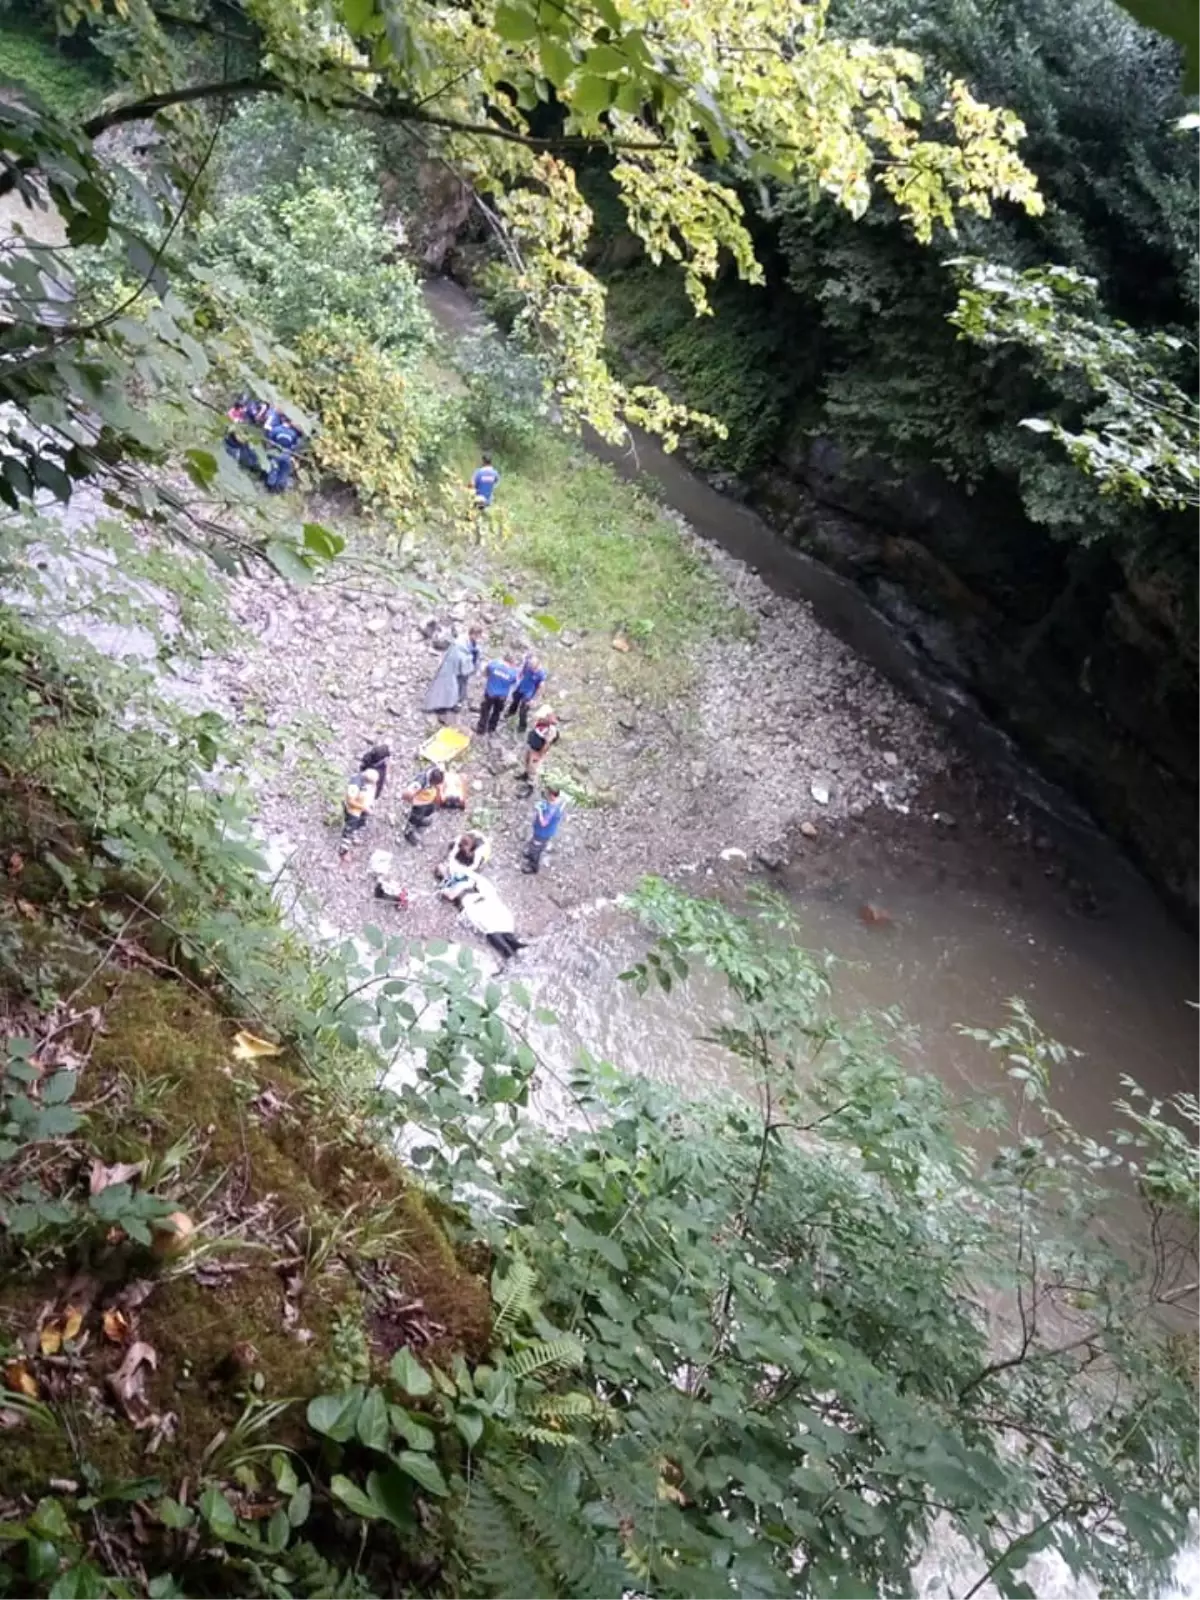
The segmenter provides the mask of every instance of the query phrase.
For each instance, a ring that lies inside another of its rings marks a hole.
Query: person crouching
[[[404,838],[412,846],[420,845],[420,833],[431,824],[439,802],[440,789],[446,775],[441,768],[435,766],[429,768],[417,781],[402,792],[402,799],[411,805],[404,829]]]

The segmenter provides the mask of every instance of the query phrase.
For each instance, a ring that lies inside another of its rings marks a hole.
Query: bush
[[[543,377],[535,361],[488,332],[474,335],[462,341],[455,354],[455,363],[467,391],[462,407],[466,426],[485,446],[514,454],[526,454],[533,448],[546,425],[551,410]]]
[[[413,269],[406,263],[394,260],[395,242],[385,224],[372,160],[348,154],[354,137],[344,130],[325,140],[319,162],[301,167],[291,179],[273,179],[249,191],[222,184],[223,202],[201,225],[197,245],[206,264],[232,272],[234,295],[280,339],[293,342],[308,330],[334,321],[350,325],[358,338],[391,350],[416,351],[432,338],[432,327]]]
[[[376,348],[351,326],[341,325],[327,331],[310,330],[296,343],[300,369],[291,386],[299,402],[322,419],[311,445],[312,458],[320,470],[355,487],[364,508],[380,513],[402,529],[411,525],[419,508],[430,501],[430,478],[439,475],[442,445],[449,433],[449,403],[422,369],[403,364],[395,352]]]

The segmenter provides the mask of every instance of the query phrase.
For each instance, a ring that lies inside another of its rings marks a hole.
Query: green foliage
[[[311,165],[302,149],[299,167],[287,172],[287,156],[274,147],[290,133],[293,140],[304,131],[277,127],[248,112],[234,121],[224,136],[224,169],[214,210],[200,220],[197,242],[201,260],[232,278],[231,292],[286,345],[307,331],[346,332],[377,348],[411,354],[428,343],[432,329],[414,273],[407,263],[395,260],[396,240],[385,228],[370,144],[363,131],[341,126],[324,130]],[[263,175],[250,185],[241,158],[246,149]]]
[[[98,107],[109,86],[107,73],[97,57],[66,45],[55,37],[49,18],[43,24],[18,18],[7,9],[0,17],[0,74],[30,88],[44,101],[69,119],[82,118]]]
[[[516,456],[531,451],[551,424],[551,409],[546,396],[546,380],[537,363],[491,331],[472,334],[455,345],[452,359],[466,391],[458,413],[468,430],[488,449]]]

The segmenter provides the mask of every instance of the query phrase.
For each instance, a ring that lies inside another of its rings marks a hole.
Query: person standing
[[[509,696],[518,679],[517,656],[510,652],[502,657],[495,658],[487,664],[483,697],[477,727],[478,735],[489,735],[495,732]]]
[[[357,842],[368,821],[377,799],[380,783],[380,774],[375,768],[369,767],[355,773],[348,785],[343,800],[343,823],[339,845],[339,858],[344,864],[352,846]]]
[[[522,871],[529,874],[538,873],[544,852],[559,830],[567,804],[567,799],[556,785],[548,784],[545,789],[543,798],[536,803],[534,814],[531,837],[526,847]]]
[[[559,732],[556,715],[549,706],[544,706],[537,714],[527,736],[523,780],[531,789],[535,785],[538,771],[551,745],[557,741]]]
[[[446,650],[426,697],[423,708],[427,713],[435,713],[443,717],[461,708],[466,698],[470,678],[478,668],[481,651],[482,629],[476,625],[471,628],[465,640],[456,638]]]
[[[471,487],[474,493],[477,510],[484,511],[490,509],[495,490],[500,480],[500,475],[493,465],[490,453],[484,452],[482,456],[482,464],[473,475]]]
[[[420,845],[420,833],[431,824],[439,801],[439,792],[444,776],[443,769],[433,765],[418,780],[403,791],[402,799],[409,803],[410,809],[404,831],[404,838],[411,845]]]
[[[529,708],[544,684],[547,674],[536,655],[530,652],[525,657],[506,712],[507,717],[517,716],[519,732],[523,733],[527,731]]]

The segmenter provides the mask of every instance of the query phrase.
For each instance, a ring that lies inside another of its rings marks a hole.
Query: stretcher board
[[[451,727],[443,727],[420,748],[419,754],[421,758],[433,764],[444,766],[463,753],[470,745],[472,735]]]

